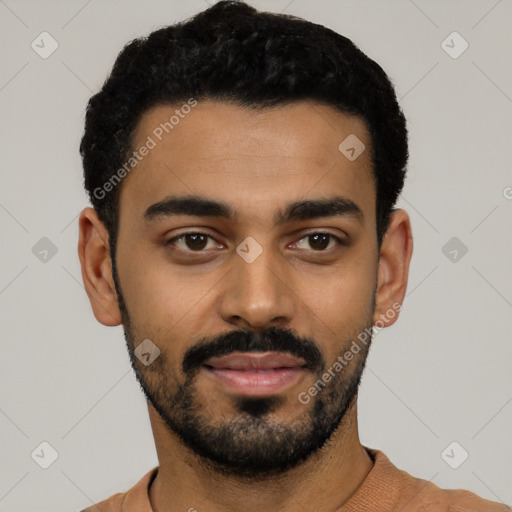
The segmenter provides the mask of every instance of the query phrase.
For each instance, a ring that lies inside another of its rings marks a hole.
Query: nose
[[[222,281],[222,294],[220,302],[220,314],[226,322],[233,324],[240,328],[259,330],[272,326],[287,326],[294,316],[297,306],[297,297],[294,293],[293,274],[298,272],[277,255],[273,255],[271,249],[265,248],[257,258],[252,261],[241,256],[237,253],[233,257],[233,267]]]

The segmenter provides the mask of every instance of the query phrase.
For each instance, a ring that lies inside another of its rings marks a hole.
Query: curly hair
[[[86,111],[85,128],[80,147],[84,171],[84,184],[92,204],[109,233],[111,248],[115,243],[118,227],[119,187],[115,187],[107,194],[94,194],[123,164],[132,150],[133,134],[143,113],[155,105],[185,102],[191,98],[221,100],[249,108],[264,108],[304,100],[314,100],[348,114],[357,115],[365,121],[371,137],[373,173],[376,185],[377,238],[379,246],[387,229],[391,212],[404,184],[408,151],[406,120],[398,104],[392,83],[381,67],[362,52],[347,38],[325,27],[294,16],[261,12],[241,1],[223,0],[185,21],[156,30],[148,36],[135,39],[123,48],[101,90],[90,98]]]

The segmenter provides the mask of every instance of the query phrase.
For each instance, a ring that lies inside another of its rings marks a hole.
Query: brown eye
[[[188,232],[190,233],[185,233],[169,240],[165,245],[176,245],[178,249],[186,252],[202,252],[207,246],[209,240],[214,240],[211,236],[205,233],[195,232]]]
[[[334,235],[329,233],[318,232],[309,234],[299,240],[298,244],[306,239],[309,243],[310,248],[314,251],[318,251],[322,252],[333,247],[329,245],[330,241],[334,240],[338,245],[343,245],[343,241],[338,237]]]
[[[189,249],[196,250],[201,250],[205,248],[209,237],[206,235],[198,233],[193,234],[188,234],[184,236],[185,243]]]

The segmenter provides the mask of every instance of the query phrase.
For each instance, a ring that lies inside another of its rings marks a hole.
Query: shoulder
[[[432,482],[419,478],[414,477],[407,472],[396,467],[382,451],[366,448],[375,463],[372,477],[368,479],[379,492],[384,494],[390,505],[389,509],[411,512],[512,512],[510,507],[501,503],[486,500],[469,491],[460,489],[454,490],[442,489]]]
[[[424,496],[420,497],[420,504],[418,505],[417,512],[512,512],[511,508],[504,504],[486,500],[469,491],[460,489],[452,490],[441,489],[436,486],[432,486],[435,487],[424,493]]]
[[[85,509],[84,509],[79,512],[119,512],[122,510],[122,506],[126,493],[118,493],[103,501]]]
[[[156,476],[159,470],[158,465],[149,471],[130,489],[126,492],[118,493],[103,501],[80,511],[81,512],[127,512],[135,510],[139,512],[151,512],[151,506],[149,500],[149,488],[153,480]]]
[[[411,507],[413,511],[422,512],[512,512],[511,508],[505,504],[487,500],[467,490],[459,489],[442,489],[432,482],[417,478],[402,470],[396,470],[400,473],[400,477],[403,487],[403,492],[400,503],[406,511]],[[410,506],[414,504],[414,508]]]

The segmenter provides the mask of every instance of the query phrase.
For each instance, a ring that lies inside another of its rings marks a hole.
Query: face
[[[375,322],[379,264],[375,216],[376,195],[370,156],[371,141],[363,121],[322,105],[306,102],[258,111],[214,101],[201,101],[167,132],[157,129],[175,113],[177,106],[158,106],[144,113],[134,136],[133,147],[153,146],[123,181],[120,192],[119,231],[116,248],[116,283],[132,366],[148,400],[177,439],[220,472],[250,476],[282,472],[298,465],[320,449],[338,428],[348,407],[353,403],[369,347],[363,343],[348,363],[336,365],[360,335]],[[348,159],[337,147],[353,133],[367,148],[355,159]],[[145,346],[141,360],[134,350],[145,340]]]

